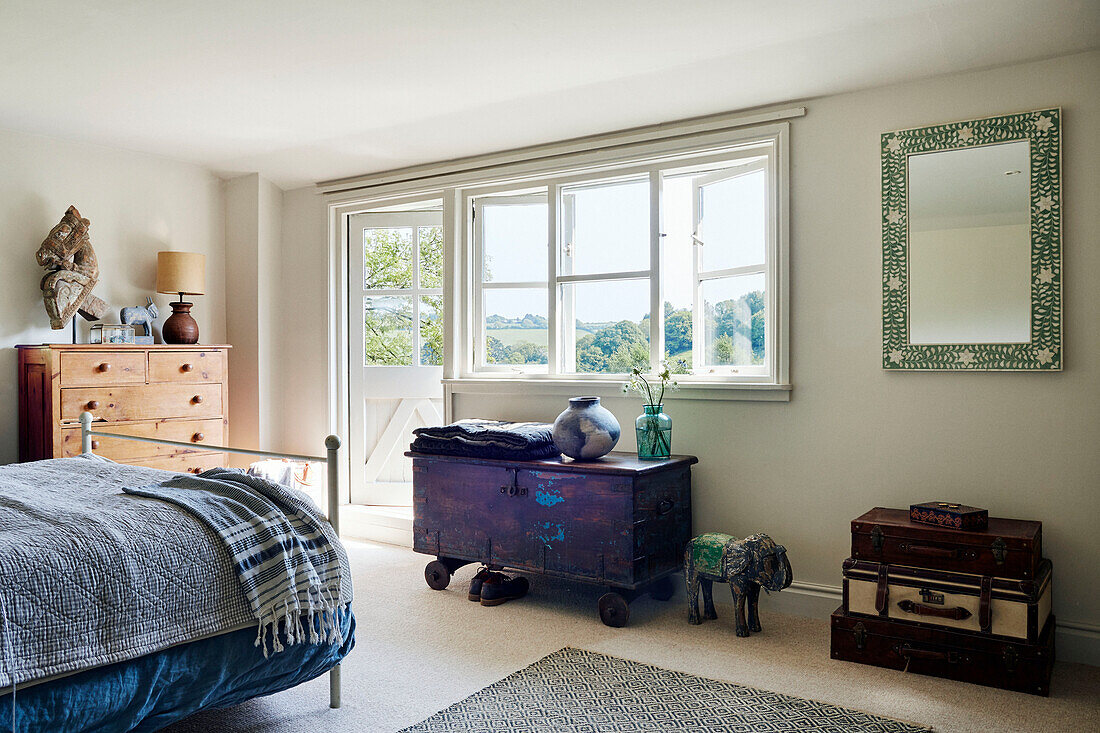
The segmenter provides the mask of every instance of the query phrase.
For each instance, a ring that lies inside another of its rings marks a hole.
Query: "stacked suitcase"
[[[986,529],[966,531],[913,522],[906,510],[875,508],[851,522],[852,554],[844,564],[843,604],[831,617],[832,658],[903,670],[1047,696],[1054,659],[1054,617],[1051,611],[1051,562],[1042,558],[1040,522],[989,518]]]

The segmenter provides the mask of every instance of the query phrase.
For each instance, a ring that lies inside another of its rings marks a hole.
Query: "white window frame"
[[[443,296],[443,287],[421,287],[419,229],[441,226],[434,221],[440,216],[431,212],[409,211],[411,212],[385,213],[363,212],[371,218],[371,226],[363,228],[362,232],[375,229],[412,229],[412,270],[411,287],[406,289],[394,288],[367,288],[362,277],[365,241],[360,240],[358,256],[356,260],[359,290],[356,294],[360,301],[359,316],[363,318],[363,307],[366,298],[400,298],[407,297],[412,299],[412,363],[406,365],[360,364],[363,368],[375,370],[416,367],[437,368],[442,365],[421,364],[421,322],[420,317],[421,299],[426,296]],[[356,325],[362,329],[362,322]]]
[[[576,344],[557,323],[571,323],[567,304],[562,302],[562,285],[578,282],[607,282],[649,278],[650,290],[650,364],[653,371],[664,358],[664,332],[661,269],[661,201],[664,175],[714,169],[714,176],[731,177],[762,169],[768,173],[766,262],[760,265],[701,272],[699,246],[693,251],[693,334],[703,334],[699,284],[705,280],[761,272],[765,274],[766,327],[765,332],[765,365],[717,366],[677,379],[682,384],[775,386],[788,389],[786,370],[786,261],[785,222],[776,222],[779,210],[785,211],[786,181],[780,174],[781,141],[785,145],[785,136],[777,136],[718,153],[707,150],[644,161],[593,172],[526,178],[522,184],[467,188],[462,191],[462,210],[469,213],[466,272],[471,298],[459,306],[468,314],[467,333],[471,333],[460,379],[522,379],[596,383],[623,382],[624,374],[567,371],[566,365],[576,362],[570,348]],[[534,203],[533,197],[523,193],[532,189],[544,190],[548,211],[548,256],[547,281],[494,284],[490,287],[548,288],[548,363],[547,368],[516,365],[501,366],[480,364],[485,342],[482,271],[481,210],[485,204]],[[616,181],[649,178],[650,198],[649,262],[647,268],[604,273],[576,274],[560,272],[561,253],[569,235],[568,213],[562,203],[562,189],[579,185],[599,186]],[[701,363],[701,338],[693,338],[694,363]]]
[[[483,311],[485,291],[497,289],[546,289],[548,284],[546,279],[534,281],[484,281],[483,229],[486,218],[484,212],[485,207],[517,205],[547,204],[547,193],[519,193],[512,195],[487,195],[474,197],[470,204],[471,227],[474,233],[471,280],[473,284],[470,308],[472,312],[474,341],[470,348],[473,371],[502,374],[528,374],[547,373],[549,365],[535,365],[490,364],[485,359],[487,351],[487,336]],[[548,340],[554,339],[548,322]]]
[[[765,360],[763,365],[708,365],[706,375],[739,375],[743,378],[764,376],[770,379],[776,343],[771,315],[775,307],[774,289],[776,280],[775,255],[775,224],[772,208],[773,194],[770,190],[766,196],[765,217],[765,262],[745,266],[707,270],[703,269],[703,249],[706,240],[700,238],[699,224],[702,214],[702,188],[706,186],[761,170],[768,174],[768,159],[764,159],[729,167],[693,180],[692,206],[695,230],[693,234],[693,325],[692,358],[693,364],[704,364],[705,344],[705,316],[702,298],[702,284],[708,280],[715,280],[746,275],[761,274],[765,275]],[[768,175],[769,188],[774,187],[774,179]]]
[[[333,432],[346,434],[348,421],[347,220],[351,214],[384,206],[441,197],[444,202],[445,279],[444,368],[445,419],[451,419],[455,395],[531,394],[564,397],[584,392],[609,397],[619,395],[618,380],[583,374],[572,378],[521,374],[481,376],[472,372],[472,318],[467,306],[473,285],[468,278],[472,241],[466,191],[495,185],[500,192],[517,190],[527,180],[558,171],[613,171],[641,160],[669,160],[739,149],[745,145],[768,141],[776,152],[771,161],[775,181],[776,271],[774,322],[774,381],[753,383],[721,377],[680,379],[681,389],[665,399],[789,401],[792,388],[789,379],[788,205],[790,120],[806,115],[806,108],[797,106],[744,112],[732,112],[506,151],[318,183],[318,192],[325,201],[328,238],[329,323],[328,336],[329,425]]]

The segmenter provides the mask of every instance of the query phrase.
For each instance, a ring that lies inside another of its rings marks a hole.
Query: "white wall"
[[[1046,554],[1055,561],[1055,610],[1061,622],[1100,631],[1100,534],[1095,527],[1100,511],[1100,294],[1100,208],[1100,52],[951,76],[806,101],[808,116],[791,123],[791,371],[794,388],[791,403],[669,401],[668,410],[675,420],[674,450],[700,456],[694,475],[695,531],[718,530],[741,534],[765,530],[788,547],[797,581],[837,587],[849,545],[849,521],[872,506],[907,506],[911,502],[943,498],[989,508],[995,516],[1042,519]],[[887,373],[881,367],[880,134],[884,131],[1054,106],[1064,110],[1065,371],[1058,373]],[[283,229],[296,228],[293,242],[284,237],[284,265],[302,265],[302,273],[284,270],[284,287],[301,289],[297,305],[306,320],[324,315],[326,246],[323,204],[302,190],[288,194]],[[475,416],[551,420],[564,406],[564,399],[527,394],[512,397],[458,396],[455,417]],[[297,401],[293,421],[313,434],[324,432],[324,360],[287,363],[282,383],[289,393],[309,391],[311,399]],[[609,399],[607,403],[627,427],[640,409],[634,400]],[[1097,634],[1086,634],[1093,663],[1100,663]],[[1062,644],[1060,658],[1082,652]],[[629,435],[619,447],[634,448]],[[309,344],[322,346],[320,334]]]
[[[280,291],[276,310],[279,327],[277,332],[276,383],[279,390],[277,411],[281,414],[275,439],[279,449],[312,454],[318,452],[321,440],[329,431],[327,420],[328,278],[328,253],[325,209],[321,197],[312,186],[286,192],[283,197],[282,240]]]
[[[44,271],[34,260],[35,251],[71,203],[91,222],[89,233],[102,272],[95,293],[110,304],[109,322],[118,322],[120,307],[145,304],[146,295],[153,295],[160,310],[158,325],[171,313],[168,303],[175,296],[155,295],[156,251],[168,248],[206,254],[206,294],[191,298],[203,343],[223,343],[226,337],[223,256],[223,206],[220,180],[201,167],[143,154],[0,130],[0,464],[17,461],[18,443],[17,405],[17,358],[14,344],[54,342],[71,344],[71,329],[51,331],[39,288]],[[88,323],[78,317],[82,343],[87,339]]]
[[[279,391],[277,373],[279,356],[276,339],[280,329],[277,312],[280,308],[281,244],[283,191],[257,174],[248,174],[225,181],[225,254],[226,280],[229,285],[226,317],[227,337],[234,348],[230,351],[230,439],[233,446],[270,449],[280,415],[277,409]]]

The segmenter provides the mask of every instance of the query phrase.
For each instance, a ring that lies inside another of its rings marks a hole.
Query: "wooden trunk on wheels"
[[[1050,679],[1055,659],[1054,640],[1054,616],[1049,617],[1035,644],[1011,639],[847,613],[840,607],[831,616],[831,653],[833,658],[1045,696],[1049,694]]]
[[[407,453],[413,460],[414,550],[437,557],[426,569],[426,577],[432,588],[445,588],[452,572],[463,565],[478,562],[491,566],[556,576],[606,586],[610,592],[600,600],[599,609],[605,624],[622,627],[629,618],[629,600],[643,591],[665,600],[671,595],[671,575],[681,570],[683,549],[691,536],[690,468],[698,459],[686,455],[659,461],[640,461],[629,453],[612,453],[597,461],[580,462],[558,459],[511,461]]]

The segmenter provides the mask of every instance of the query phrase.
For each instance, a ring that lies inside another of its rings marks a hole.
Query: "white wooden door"
[[[404,456],[416,427],[442,424],[442,213],[435,211],[368,213],[352,216],[349,223],[349,387],[352,473],[351,503],[411,507],[411,462]]]

